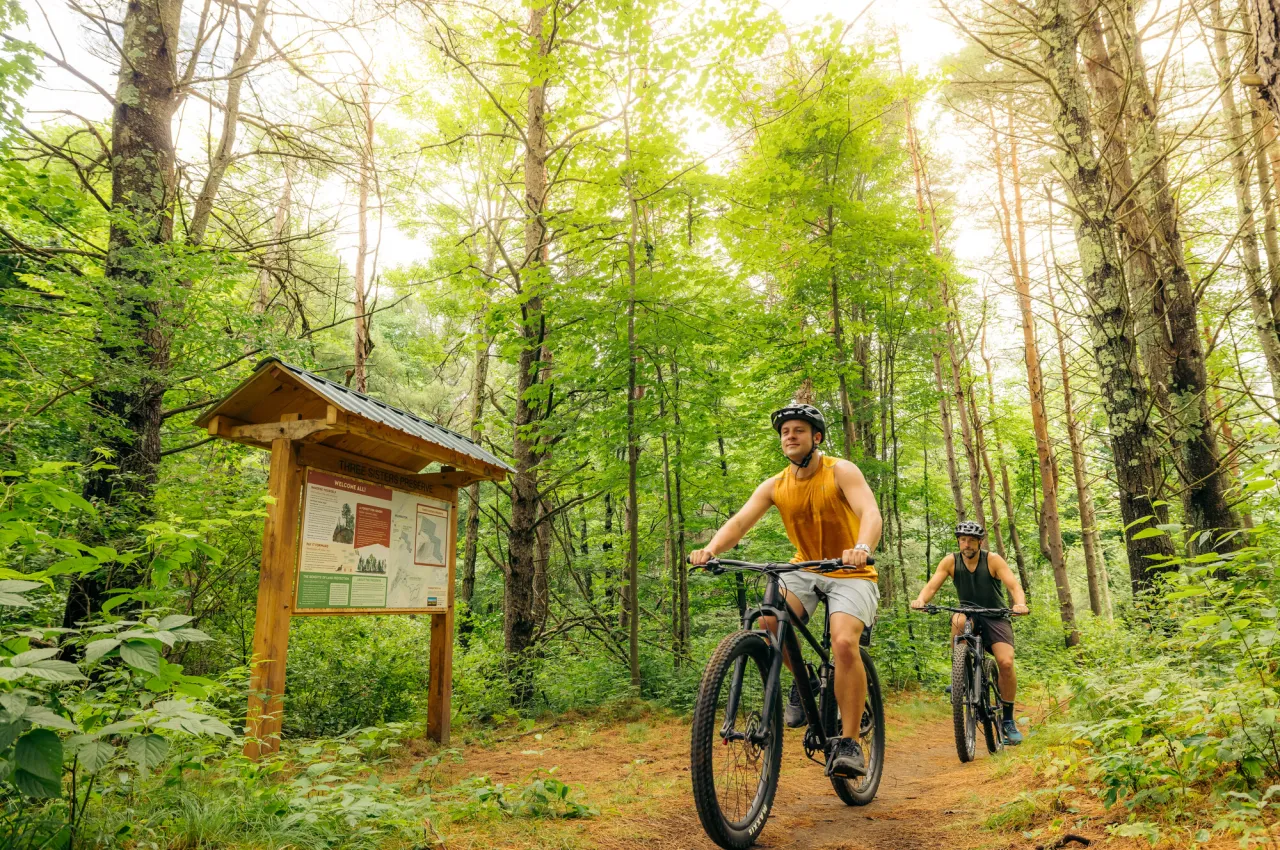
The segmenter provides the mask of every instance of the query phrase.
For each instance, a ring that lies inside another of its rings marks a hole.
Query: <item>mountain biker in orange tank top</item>
[[[790,466],[760,484],[742,509],[719,529],[705,548],[690,553],[690,563],[699,566],[735,546],[772,506],[778,509],[789,539],[797,549],[793,562],[838,558],[849,568],[825,574],[805,570],[785,574],[781,579],[788,605],[797,616],[807,617],[816,608],[818,591],[826,595],[830,619],[833,659],[836,672],[834,689],[842,720],[842,737],[830,754],[834,774],[852,777],[866,773],[865,760],[857,740],[868,688],[859,646],[862,633],[874,623],[879,597],[875,567],[867,563],[881,536],[882,519],[873,494],[859,468],[850,461],[829,457],[819,450],[828,429],[822,412],[811,404],[793,404],[775,412],[770,417]],[[795,684],[784,716],[789,727],[803,726],[806,719]],[[805,669],[784,653],[784,661],[793,674]],[[759,622],[767,629],[776,630],[776,618],[762,617]]]

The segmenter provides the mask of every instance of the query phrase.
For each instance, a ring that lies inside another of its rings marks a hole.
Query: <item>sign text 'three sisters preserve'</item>
[[[357,609],[390,613],[397,611],[443,611],[447,605],[448,557],[451,529],[450,503],[308,468],[306,478],[301,546],[295,611]]]

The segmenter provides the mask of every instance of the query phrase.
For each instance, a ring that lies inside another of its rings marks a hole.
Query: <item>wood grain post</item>
[[[452,658],[454,626],[455,571],[458,509],[456,488],[451,499],[447,567],[446,612],[432,615],[431,625],[427,716],[427,735],[429,739],[443,746],[448,746],[450,739],[452,677]]]
[[[247,718],[248,734],[243,753],[252,760],[277,751],[280,743],[287,650],[293,593],[292,588],[296,568],[298,525],[303,470],[298,462],[297,446],[290,438],[272,440],[268,493],[275,500],[269,507],[265,523],[255,626]]]

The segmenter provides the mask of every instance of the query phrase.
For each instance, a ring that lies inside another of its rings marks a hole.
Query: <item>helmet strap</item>
[[[801,469],[806,469],[818,448],[818,444],[815,439],[811,436],[811,447],[809,451],[800,462],[791,461],[795,466]]]

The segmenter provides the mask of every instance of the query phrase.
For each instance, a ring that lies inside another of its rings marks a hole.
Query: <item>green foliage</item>
[[[338,617],[330,618],[298,618],[291,629],[284,725],[286,735],[306,738],[332,736],[355,728],[411,720],[424,708],[427,685],[430,628],[429,620],[405,617]]]
[[[1280,551],[1275,522],[1269,519],[1255,527],[1249,544],[1225,557],[1212,553],[1175,559],[1181,570],[1168,574],[1160,588],[1139,604],[1123,624],[1086,634],[1079,666],[1060,675],[1071,696],[1071,717],[1038,764],[1066,780],[1088,783],[1104,804],[1132,812],[1115,834],[1144,837],[1154,843],[1165,835],[1188,841],[1201,832],[1238,834],[1243,846],[1265,837],[1265,824],[1275,817],[1280,789],[1279,723],[1280,709],[1280,634],[1276,629],[1280,574],[1276,553]],[[1259,504],[1270,517],[1275,506],[1273,496]]]

